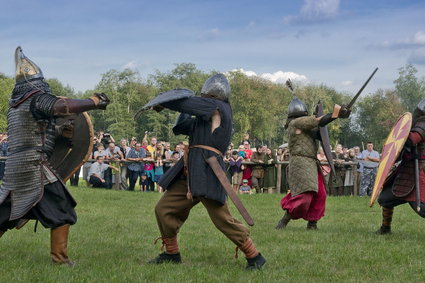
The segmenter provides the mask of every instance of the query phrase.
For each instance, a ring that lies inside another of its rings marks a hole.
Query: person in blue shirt
[[[146,157],[146,153],[145,149],[142,148],[140,143],[136,143],[135,147],[130,149],[130,150],[127,155],[127,160],[133,162],[129,163],[128,162],[127,168],[129,175],[129,184],[130,182],[129,190],[134,192],[134,188],[138,178],[140,178],[139,180],[139,184],[141,184],[141,177],[144,172],[144,164],[143,162]]]
[[[362,160],[363,170],[361,181],[360,190],[360,195],[361,197],[366,195],[370,196],[372,192],[374,183],[376,177],[377,169],[380,160],[380,156],[377,151],[373,150],[373,146],[374,146],[372,142],[367,142],[367,149],[363,151],[360,158],[357,158]]]

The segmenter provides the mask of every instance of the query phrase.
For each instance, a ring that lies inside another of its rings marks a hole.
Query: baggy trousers
[[[291,216],[293,220],[302,218],[308,221],[317,221],[321,219],[324,215],[326,203],[326,193],[323,176],[320,171],[318,174],[318,192],[309,191],[293,196],[289,193],[281,199],[281,205],[282,209],[287,211]]]
[[[192,200],[187,199],[187,180],[178,180],[169,187],[157,204],[155,208],[155,212],[160,232],[163,238],[171,238],[176,236],[180,228],[184,223],[188,217],[191,209],[197,204],[201,202],[207,210],[210,218],[216,227],[237,246],[242,246],[249,237],[249,229],[245,227],[242,223],[235,219],[230,213],[227,204],[222,205],[217,201],[200,197],[195,198]]]

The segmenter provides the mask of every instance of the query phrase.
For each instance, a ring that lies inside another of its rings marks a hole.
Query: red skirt
[[[281,199],[280,203],[283,210],[286,210],[290,214],[292,219],[297,219],[302,218],[308,221],[317,221],[324,216],[326,201],[326,192],[323,177],[321,173],[322,172],[318,172],[318,192],[309,191],[309,192],[302,193],[296,196],[292,197],[291,192]]]

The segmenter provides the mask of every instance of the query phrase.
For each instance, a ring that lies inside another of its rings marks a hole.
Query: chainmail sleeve
[[[36,120],[41,120],[48,119],[53,116],[54,107],[53,109],[53,107],[56,102],[58,99],[57,97],[49,94],[44,93],[34,97],[31,102],[31,108],[30,108],[33,115]]]

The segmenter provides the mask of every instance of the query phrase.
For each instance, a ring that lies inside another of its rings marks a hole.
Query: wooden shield
[[[321,144],[326,157],[330,166],[332,172],[335,174],[335,169],[334,164],[330,143],[328,130],[326,126],[322,127],[319,127],[319,129],[321,140]],[[320,117],[324,115],[323,104],[320,100],[316,106],[316,117]]]
[[[86,112],[74,114],[68,116],[56,118],[57,126],[60,126],[66,124],[72,124],[74,128],[72,139],[61,137],[56,137],[55,144],[53,155],[49,158],[49,163],[55,171],[62,179],[65,182],[89,159],[92,151],[94,134],[93,127],[90,117]]]
[[[370,207],[372,207],[375,201],[379,194],[382,190],[384,183],[390,172],[392,167],[397,159],[409,135],[412,123],[412,113],[406,112],[400,117],[393,127],[388,136],[383,148],[378,169],[370,201]]]

